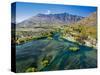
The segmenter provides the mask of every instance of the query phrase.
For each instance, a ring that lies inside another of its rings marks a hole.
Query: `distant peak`
[[[57,15],[58,14],[58,15],[62,14],[67,15],[69,13],[63,12],[65,13],[48,13],[50,14],[43,13],[45,14],[40,13],[35,16],[40,16],[51,15]]]

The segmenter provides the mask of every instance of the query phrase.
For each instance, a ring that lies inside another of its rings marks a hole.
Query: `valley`
[[[97,29],[96,16],[96,12],[87,17],[81,17],[73,15],[65,14],[67,13],[59,14],[52,14],[46,15],[40,14],[25,21],[16,25],[16,41],[15,39],[16,47],[16,71],[19,72],[27,72],[46,71],[58,70],[75,69],[80,69],[89,68],[93,68],[97,67],[97,58],[96,60],[97,54],[96,56],[97,48]]]

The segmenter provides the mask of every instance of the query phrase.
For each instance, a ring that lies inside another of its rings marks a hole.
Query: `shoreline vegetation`
[[[59,33],[61,38],[63,38],[70,41],[75,42],[79,44],[81,44],[91,47],[96,48],[97,36],[96,37],[97,30],[96,32],[97,28],[94,26],[77,25],[73,26],[75,25],[68,26],[70,25],[66,26],[68,25],[64,26],[61,26],[53,28],[52,29],[52,30],[38,32],[36,33],[33,32],[33,35],[32,33],[32,31],[30,34],[30,31],[24,31],[20,31],[16,33],[16,44],[19,45],[33,40],[37,40],[46,38],[50,40],[54,39],[52,38],[55,33]],[[34,35],[34,34],[38,34],[36,35]],[[50,26],[49,28],[51,29]],[[26,29],[28,30],[28,28]]]

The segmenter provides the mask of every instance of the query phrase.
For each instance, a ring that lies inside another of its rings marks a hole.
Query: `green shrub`
[[[36,72],[36,68],[32,67],[30,68],[29,68],[25,71],[28,72]]]
[[[47,66],[49,62],[48,60],[44,60],[40,63],[44,66]]]
[[[72,51],[78,51],[79,49],[79,47],[69,47],[69,50]]]

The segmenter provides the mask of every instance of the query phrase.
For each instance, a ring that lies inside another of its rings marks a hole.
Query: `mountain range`
[[[76,15],[74,15],[67,13],[59,13],[57,14],[38,14],[34,16],[32,16],[32,17],[17,24],[17,27],[30,27],[28,28],[33,27],[45,26],[49,26],[62,25],[67,25],[68,24],[77,22],[83,19],[84,17]]]

